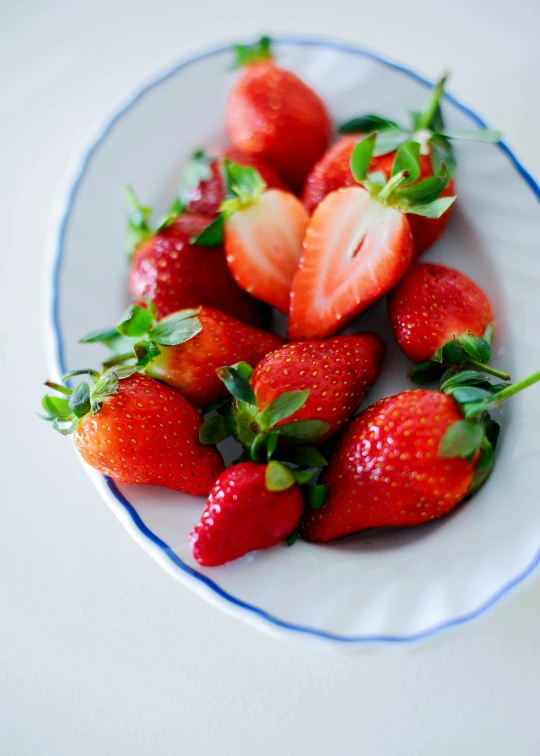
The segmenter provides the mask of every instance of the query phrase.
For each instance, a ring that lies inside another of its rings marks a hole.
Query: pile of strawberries
[[[71,433],[85,462],[121,483],[158,485],[209,499],[190,537],[194,558],[204,566],[221,565],[250,551],[301,538],[323,542],[368,528],[418,525],[448,512],[482,485],[492,470],[499,426],[489,415],[502,401],[540,378],[540,372],[517,383],[488,364],[494,331],[491,305],[481,289],[463,274],[448,267],[416,261],[444,233],[455,196],[453,138],[471,138],[471,133],[451,134],[445,129],[440,106],[444,77],[434,90],[426,110],[412,113],[408,129],[380,116],[364,115],[339,126],[337,141],[327,107],[309,86],[273,61],[267,37],[253,47],[234,47],[240,72],[227,98],[226,127],[231,146],[193,154],[169,213],[154,227],[150,211],[128,190],[130,261],[128,284],[133,303],[116,327],[90,333],[82,341],[104,343],[113,351],[101,369],[69,372],[62,384],[46,381],[57,393],[42,400],[47,419],[63,434]],[[408,377],[423,384],[438,381],[439,387],[404,391],[354,414],[379,376],[385,347],[378,335],[361,332],[337,335],[361,312],[388,294],[388,315],[399,347],[415,364]],[[216,445],[231,436],[238,444],[238,460],[227,469]],[[269,331],[273,307],[288,317],[287,340]],[[482,141],[498,141],[497,133],[481,130],[473,136]],[[87,376],[72,389],[69,378]]]

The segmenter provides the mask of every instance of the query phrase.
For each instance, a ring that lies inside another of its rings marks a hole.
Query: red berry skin
[[[203,307],[198,316],[203,329],[195,336],[182,344],[170,347],[160,346],[161,354],[147,366],[146,373],[177,390],[193,405],[202,407],[219,399],[229,396],[227,389],[216,373],[217,369],[243,361],[254,366],[269,352],[283,345],[283,339],[279,336],[249,326],[213,308]]]
[[[352,151],[362,137],[361,135],[347,135],[340,138],[313,167],[305,182],[302,194],[302,200],[308,212],[313,213],[324,197],[331,192],[344,187],[355,186],[356,182],[350,170],[350,159]],[[414,241],[414,258],[418,258],[434,244],[444,231],[450,218],[451,208],[438,219],[431,219],[412,214],[407,215]],[[370,172],[382,171],[389,179],[396,151],[384,155],[373,157],[370,167]],[[419,181],[433,175],[429,156],[420,154],[420,174]],[[455,195],[455,180],[451,178],[440,197]]]
[[[190,536],[193,555],[198,563],[207,567],[222,565],[255,550],[268,548],[281,542],[295,529],[303,513],[303,500],[298,486],[294,485],[288,489],[276,492],[267,490],[265,482],[266,465],[249,462],[235,464],[220,475],[210,492],[205,510]]]
[[[237,148],[261,158],[276,170],[294,191],[299,191],[308,172],[327,147],[332,127],[331,120],[325,105],[318,95],[292,72],[282,69],[270,62],[252,64],[242,71],[230,90],[226,108],[226,127],[230,140]]]
[[[459,271],[442,265],[425,263],[413,265],[388,297],[388,313],[399,347],[408,358],[417,363],[429,360],[435,352],[453,338],[470,332],[477,337],[482,336],[486,328],[494,320],[490,304],[484,292],[469,278]]]
[[[452,424],[463,419],[453,398],[436,391],[414,390],[386,398],[369,407],[353,420],[340,440],[335,454],[320,481],[330,485],[329,496],[321,509],[308,511],[302,533],[310,541],[324,542],[370,528],[394,526],[414,526],[444,515],[456,506],[467,494],[477,461],[470,464],[462,458],[444,458],[437,455],[441,439]]]
[[[76,447],[85,461],[100,472],[122,483],[162,486],[198,496],[207,495],[215,479],[224,469],[223,461],[216,448],[200,444],[198,436],[202,421],[201,416],[180,394],[148,377],[138,373],[120,381],[119,392],[105,398],[99,413],[83,417],[74,434]]]
[[[317,419],[329,423],[332,428],[320,441],[340,431],[374,384],[379,374],[384,354],[384,343],[374,333],[338,336],[324,341],[313,341],[290,343],[269,354],[257,365],[251,380],[259,409],[264,410],[281,394],[288,391],[309,390],[310,394],[304,406],[290,417],[280,422],[277,426],[296,421]]]
[[[188,197],[187,211],[191,213],[198,213],[208,216],[216,215],[219,211],[220,205],[225,196],[226,192],[221,172],[219,157],[225,157],[239,165],[256,169],[266,184],[268,188],[286,189],[287,187],[276,171],[254,155],[247,154],[233,147],[229,147],[219,151],[218,156],[211,162],[209,167],[212,172],[211,178],[202,181],[190,191]]]
[[[260,305],[237,285],[228,268],[223,248],[209,248],[190,244],[191,238],[206,228],[212,219],[204,215],[179,215],[172,225],[148,239],[137,247],[131,263],[128,281],[130,295],[135,302],[145,296],[154,301],[159,319],[179,310],[205,304],[222,310],[242,321],[256,325],[260,324]]]

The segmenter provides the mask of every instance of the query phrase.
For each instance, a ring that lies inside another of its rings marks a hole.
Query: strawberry
[[[243,167],[224,159],[223,168],[229,197],[221,203],[221,213],[208,228],[195,240],[202,245],[215,245],[224,242],[227,262],[235,280],[244,290],[286,314],[289,310],[289,299],[291,284],[302,250],[302,244],[309,217],[302,203],[290,192],[267,188],[260,175],[253,168]]]
[[[282,345],[283,339],[277,335],[253,328],[217,310],[207,307],[176,312],[156,322],[154,307],[150,304],[148,309],[133,304],[125,314],[116,329],[118,333],[139,341],[135,345],[135,351],[116,356],[113,361],[126,361],[133,357],[137,357],[137,365],[148,375],[165,383],[178,391],[195,406],[203,406],[227,395],[226,389],[216,374],[216,369],[241,360],[257,362],[269,352]],[[80,341],[84,343],[107,342],[111,337],[111,329],[90,333]]]
[[[276,170],[295,191],[300,189],[305,177],[315,161],[322,155],[328,143],[332,128],[331,120],[325,105],[318,95],[293,73],[277,66],[273,61],[268,37],[263,37],[254,47],[235,46],[237,64],[244,69],[230,90],[226,106],[226,127],[231,142],[241,150],[259,157]]]
[[[206,506],[201,518],[190,535],[190,539],[193,555],[196,561],[203,566],[217,566],[238,558],[253,550],[269,548],[285,540],[297,526],[303,511],[303,499],[293,474],[290,469],[272,460],[268,465],[249,462],[235,464],[220,475],[210,492]]]
[[[510,396],[540,380],[540,371],[516,384],[492,385],[478,372],[468,371],[452,376],[442,383],[442,391],[415,390],[403,392],[375,403],[354,419],[340,440],[335,455],[320,480],[330,487],[325,504],[319,510],[308,510],[303,527],[303,535],[310,541],[326,541],[369,528],[417,525],[444,515],[481,486],[493,469],[495,448],[499,426],[490,419],[488,412]]]
[[[304,185],[302,199],[311,214],[329,192],[348,186],[354,186],[355,182],[349,165],[351,153],[363,134],[376,130],[379,135],[369,171],[382,173],[389,179],[396,150],[404,141],[415,140],[421,145],[419,181],[436,175],[443,161],[451,177],[441,194],[442,198],[455,194],[455,183],[453,177],[455,165],[450,139],[471,139],[488,142],[498,141],[502,135],[498,132],[482,129],[471,132],[447,132],[444,127],[440,105],[446,79],[445,75],[435,88],[431,99],[425,111],[411,113],[412,120],[411,129],[403,129],[393,121],[373,115],[367,115],[352,119],[340,125],[339,132],[344,135],[322,157],[310,172]],[[413,215],[409,216],[414,242],[414,258],[420,256],[440,237],[447,225],[450,215],[449,210],[438,218],[429,218]]]
[[[411,371],[410,377],[420,380],[427,380],[442,375],[447,366],[459,367],[464,363],[506,379],[510,378],[507,374],[496,371],[486,365],[491,353],[490,345],[493,334],[493,317],[489,301],[481,288],[463,273],[439,264],[416,264],[411,267],[398,285],[390,294],[388,300],[388,313],[398,344],[405,355],[414,362],[422,363]]]
[[[327,341],[290,343],[270,353],[259,362],[252,374],[247,364],[218,371],[235,398],[231,413],[218,418],[209,418],[202,427],[200,439],[215,444],[231,433],[251,454],[255,460],[267,457],[269,444],[271,453],[277,440],[319,442],[340,431],[371,388],[379,374],[385,348],[380,338],[372,333],[336,337]]]
[[[46,385],[60,392],[64,397],[46,396],[43,401],[43,407],[56,430],[64,434],[73,433],[76,447],[84,460],[95,469],[121,483],[158,485],[195,495],[206,495],[224,467],[220,454],[214,448],[201,445],[198,440],[201,418],[198,412],[177,392],[129,368],[119,366],[111,369],[101,375],[94,370],[76,371],[63,379],[86,373],[94,380],[92,387],[86,380],[73,389],[48,381]]]
[[[200,213],[207,216],[213,216],[219,213],[219,208],[226,195],[226,188],[222,171],[222,157],[245,167],[251,167],[255,169],[269,188],[286,189],[286,186],[275,170],[265,164],[261,159],[243,152],[233,147],[225,147],[215,154],[210,155],[200,151],[193,155],[184,175],[180,188],[179,197],[189,213]]]
[[[354,186],[356,182],[350,168],[350,160],[353,149],[363,137],[359,136],[345,135],[340,138],[314,166],[305,183],[302,195],[302,199],[308,211],[312,213],[324,198],[331,192],[343,187]],[[411,214],[408,218],[413,238],[413,257],[417,258],[427,250],[441,236],[447,225],[450,218],[450,208],[438,218],[427,218]],[[395,151],[373,157],[369,168],[370,172],[380,172],[389,180],[391,174],[392,164],[396,155]],[[420,154],[419,159],[420,171],[418,181],[434,176],[433,167],[428,155]],[[441,193],[440,197],[449,197],[455,193],[455,181],[452,177]]]
[[[456,199],[438,197],[449,179],[444,165],[437,176],[415,183],[419,176],[419,145],[415,142],[406,142],[399,148],[392,166],[392,176],[388,181],[380,174],[368,174],[377,134],[373,134],[356,145],[351,156],[351,169],[357,181],[364,184],[330,193],[317,208],[306,231],[302,256],[292,283],[288,334],[291,339],[323,338],[329,336],[389,291],[401,278],[410,264],[412,256],[412,238],[408,217],[409,213],[438,218]]]
[[[208,227],[212,219],[202,215],[175,214],[182,211],[181,205],[175,204],[169,216],[155,229],[151,227],[149,220],[149,209],[141,207],[132,191],[128,190],[133,210],[130,220],[130,228],[133,250],[128,281],[130,295],[135,300],[151,298],[160,318],[183,308],[205,305],[215,307],[245,322],[255,325],[260,323],[260,305],[239,288],[230,274],[222,248],[211,248],[193,245],[190,241]]]

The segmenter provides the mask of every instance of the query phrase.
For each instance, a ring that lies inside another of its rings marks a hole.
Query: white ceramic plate
[[[192,559],[186,538],[202,509],[205,501],[158,488],[118,486],[89,469],[97,488],[134,538],[178,580],[242,618],[266,627],[347,642],[396,642],[417,640],[479,616],[534,570],[540,559],[539,461],[540,392],[533,387],[504,410],[504,429],[495,472],[474,500],[444,519],[414,530],[376,535],[361,534],[327,546],[298,542],[293,548],[277,547],[214,570],[202,570]],[[123,245],[126,211],[121,187],[131,182],[143,200],[162,212],[173,197],[182,165],[193,150],[222,135],[224,100],[233,76],[230,51],[224,47],[183,62],[136,94],[109,122],[84,158],[71,189],[57,239],[53,279],[52,314],[57,372],[100,362],[101,350],[77,344],[80,336],[91,329],[115,323],[125,303],[126,258]],[[456,266],[481,283],[494,305],[498,329],[494,360],[521,378],[540,366],[537,324],[540,320],[539,287],[540,189],[505,146],[466,144],[457,147],[459,202],[447,232],[428,257]],[[279,62],[297,72],[325,98],[336,121],[370,111],[407,123],[407,110],[424,105],[430,84],[408,70],[358,49],[312,40],[286,40],[274,45]],[[370,401],[405,388],[406,362],[393,343],[381,304],[359,320],[362,328],[373,328],[384,336],[389,347],[383,375],[370,397]],[[443,107],[450,129],[468,129],[483,125],[478,116],[448,96]]]

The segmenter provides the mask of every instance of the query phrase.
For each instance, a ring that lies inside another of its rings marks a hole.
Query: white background
[[[158,753],[251,756],[344,754],[373,756],[536,756],[540,751],[540,722],[537,691],[540,678],[540,582],[532,582],[479,623],[424,646],[345,654],[274,639],[220,613],[170,579],[128,536],[93,490],[69,445],[35,417],[48,367],[43,330],[45,254],[53,229],[53,214],[71,166],[103,121],[142,83],[187,54],[214,43],[254,36],[260,32],[325,36],[370,47],[433,78],[447,65],[453,69],[450,90],[502,131],[533,173],[540,177],[540,101],[538,97],[540,4],[527,0],[455,0],[451,3],[392,0],[364,3],[357,0],[274,0],[268,4],[246,0],[151,0],[22,0],[9,4],[0,2],[0,334],[2,433],[0,439],[2,486],[0,517],[0,753],[10,756],[144,756]]]

